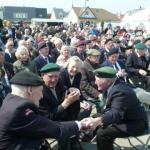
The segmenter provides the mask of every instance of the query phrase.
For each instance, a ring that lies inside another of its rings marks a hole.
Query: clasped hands
[[[85,118],[81,120],[81,129],[83,130],[90,131],[91,130],[95,130],[97,126],[101,125],[102,124],[101,117],[94,118],[90,117],[89,118]]]

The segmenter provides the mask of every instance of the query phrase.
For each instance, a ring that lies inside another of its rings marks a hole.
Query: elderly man
[[[143,107],[141,106],[139,101],[135,93],[131,87],[126,83],[116,78],[116,70],[111,67],[103,67],[94,71],[94,72],[96,76],[96,83],[98,87],[99,90],[107,94],[107,96],[105,108],[101,115],[98,117],[96,122],[92,122],[97,126],[99,123],[100,127],[97,133],[97,144],[98,150],[113,150],[113,142],[117,137],[121,137],[134,136],[142,134],[147,128],[147,117]]]
[[[89,49],[88,51],[87,49],[86,55],[87,53],[87,57],[83,63],[83,66],[81,70],[82,76],[80,86],[81,91],[83,95],[86,99],[86,100],[91,101],[91,102],[96,104],[97,108],[97,111],[101,111],[100,110],[99,104],[100,104],[98,100],[99,100],[99,94],[100,94],[97,87],[95,83],[95,78],[93,73],[94,69],[96,69],[100,67],[99,62],[100,56],[100,52],[98,50],[94,49]]]
[[[65,120],[65,121],[69,120],[73,120],[77,119],[77,116],[80,109],[80,104],[78,100],[79,100],[80,93],[81,92],[77,91],[72,92],[66,91],[66,89],[59,78],[60,72],[60,66],[56,64],[52,63],[50,63],[46,65],[41,69],[41,75],[44,81],[43,96],[43,97],[40,101],[40,109],[42,114],[46,117],[53,120]]]
[[[39,56],[37,56],[34,60],[35,64],[37,68],[37,71],[40,72],[40,69],[45,65],[51,62],[54,62],[53,58],[49,55],[49,49],[46,43],[45,42],[41,42],[38,44]]]
[[[147,74],[149,62],[146,60],[145,53],[146,45],[143,43],[139,43],[135,45],[135,52],[132,52],[127,58],[125,66],[126,66],[126,70],[129,76],[129,77],[135,85],[141,87],[141,88],[145,88],[147,85],[147,81],[150,79],[147,79]]]
[[[50,63],[46,65],[41,69],[41,75],[44,81],[43,96],[43,97],[40,101],[40,110],[42,115],[52,120],[59,121],[65,121],[76,120],[79,112],[80,110],[80,105],[79,98],[80,94],[79,90],[72,91],[68,91],[59,78],[60,74],[60,66],[56,64],[52,63]],[[68,141],[64,137],[64,141],[59,141],[59,150],[68,150],[66,149]]]
[[[64,138],[72,136],[78,134],[79,130],[85,128],[92,126],[90,119],[85,119],[80,122],[76,121],[65,122],[57,123],[59,122],[54,122],[39,115],[38,105],[39,103],[39,99],[42,97],[43,81],[40,77],[35,74],[25,71],[17,73],[11,80],[12,86],[12,93],[8,95],[5,99],[3,104],[0,110],[0,121],[1,119],[0,128],[0,149],[6,150],[10,149],[21,150],[38,150],[42,149],[41,147],[42,139],[50,137],[53,138]]]

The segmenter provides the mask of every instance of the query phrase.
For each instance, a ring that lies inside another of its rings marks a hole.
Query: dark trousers
[[[109,126],[105,128],[100,127],[97,132],[97,150],[113,150],[113,143],[115,139],[115,138],[120,137],[125,137],[129,136],[125,133],[121,131],[114,126]]]

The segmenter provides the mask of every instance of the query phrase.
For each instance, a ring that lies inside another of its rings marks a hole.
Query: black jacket
[[[78,134],[78,127],[76,123],[74,122],[61,122],[63,123],[54,122],[39,115],[39,112],[37,106],[32,103],[31,103],[27,100],[15,95],[9,94],[5,99],[3,104],[0,110],[0,118],[1,122],[0,125],[0,149],[3,150],[38,150],[40,145],[43,138],[55,138],[57,139],[69,137],[73,135]]]
[[[124,132],[128,133],[130,135],[136,135],[141,133],[144,132],[147,126],[147,118],[146,113],[144,109],[141,105],[135,93],[128,83],[118,80],[116,80],[115,84],[112,86],[107,96],[106,103],[106,108],[104,109],[103,116],[103,122],[105,126],[112,124]]]

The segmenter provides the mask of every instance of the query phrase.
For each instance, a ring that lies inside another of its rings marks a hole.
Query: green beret
[[[145,49],[146,47],[147,46],[143,43],[139,43],[135,45],[135,49]]]
[[[104,67],[102,67],[98,69],[94,70],[95,77],[96,76],[102,78],[112,78],[116,77],[116,73],[117,73],[114,68],[106,66]]]
[[[51,72],[55,71],[59,71],[60,70],[60,66],[54,63],[49,63],[47,64],[41,68],[40,72],[43,73]]]
[[[88,55],[96,55],[96,56],[100,55],[100,51],[99,51],[95,49],[88,49],[86,53]]]
[[[11,84],[14,84],[26,86],[39,86],[43,85],[44,82],[41,77],[36,74],[33,73],[29,71],[21,71],[19,72],[13,76],[13,77],[10,81]]]

